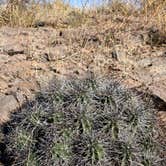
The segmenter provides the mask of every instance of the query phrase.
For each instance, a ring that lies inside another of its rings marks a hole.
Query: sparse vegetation
[[[149,21],[156,22],[157,26],[162,30],[166,32],[166,14],[165,10],[166,2],[165,0],[157,0],[159,1],[153,0],[144,0],[143,3],[143,11],[144,11],[146,16],[148,17],[146,18],[151,20]]]
[[[36,11],[35,11],[36,9],[33,4],[31,6],[27,7],[24,5],[20,5],[22,4],[18,3],[18,0],[14,0],[5,7],[4,8],[0,8],[0,26],[6,26],[4,25],[13,26],[11,27],[17,26],[22,27],[20,26],[27,27],[31,27],[34,23]]]
[[[35,102],[24,107],[23,110],[12,115],[12,119],[4,128],[9,131],[5,134],[6,140],[5,142],[6,146],[5,153],[10,159],[12,165],[41,165],[45,166],[58,165],[77,165],[81,166],[86,165],[101,165],[105,166],[110,165],[114,166],[135,165],[151,166],[150,165],[162,166],[162,160],[160,160],[160,147],[157,141],[156,137],[158,133],[154,125],[154,110],[151,101],[146,99],[146,103],[133,92],[125,90],[116,82],[106,79],[102,80],[92,78],[88,78],[84,80],[70,80],[63,82],[59,81],[52,85],[53,90],[39,94]]]
[[[63,1],[59,0],[48,3],[47,4],[39,3],[41,1],[38,1],[38,3],[33,1],[29,1],[28,5],[25,4],[23,5],[24,2],[20,3],[20,1],[14,0],[13,1],[9,1],[9,4],[5,7],[1,7],[0,10],[0,26],[8,25],[9,26],[13,27],[17,26],[22,27],[32,27],[41,22],[46,26],[58,27],[60,28],[73,27],[78,26],[84,23],[85,23],[85,16],[86,16],[81,10],[72,8],[69,4],[63,2]]]
[[[2,72],[3,94],[8,95],[13,102],[9,106],[9,110],[14,105],[21,105],[21,110],[11,114],[11,120],[0,127],[0,164],[18,166],[131,166],[166,166],[164,147],[160,146],[165,144],[158,138],[161,134],[157,128],[155,115],[156,111],[150,98],[133,90],[126,89],[113,79],[114,76],[129,82],[135,86],[134,81],[138,83],[138,87],[150,86],[155,89],[159,82],[165,80],[165,64],[166,22],[166,0],[139,0],[140,7],[117,0],[90,9],[85,6],[82,8],[75,8],[62,0],[58,0],[45,3],[39,1],[10,0],[6,7],[0,6],[0,26],[21,27],[26,31],[14,32],[10,32],[2,31],[2,37],[6,36],[0,49],[3,55],[2,60],[2,66],[8,67],[6,64],[10,62],[10,66],[17,65],[12,71],[5,70]],[[46,79],[46,87],[55,76],[56,78],[47,90],[39,93],[33,101],[29,101],[29,92],[34,94],[39,86],[42,90]],[[18,36],[8,48],[6,40]],[[79,79],[90,73],[90,71],[92,75],[85,79]],[[9,111],[4,119],[2,116],[3,122],[8,120]],[[66,76],[67,79],[58,80],[59,76]],[[22,48],[13,47],[18,43]],[[158,57],[161,63],[155,63]],[[39,28],[47,26],[52,28]],[[73,80],[77,74],[78,78]],[[61,69],[65,66],[64,72]],[[17,70],[19,66],[22,70]],[[92,76],[95,72],[96,77]],[[107,75],[112,74],[111,78]],[[31,82],[34,86],[30,87]],[[39,72],[40,76],[36,76]],[[153,82],[156,78],[157,82]]]
[[[5,8],[3,7],[0,8],[0,26],[6,25],[11,26],[20,26],[29,27],[34,26],[36,22],[40,21],[45,22],[45,25],[50,26],[64,28],[68,27],[79,26],[85,24],[91,20],[91,11],[84,6],[82,10],[71,7],[68,3],[61,0],[52,1],[49,3],[44,4],[39,1],[35,2],[30,0],[28,5],[23,5],[24,1],[23,0],[21,4],[19,0],[12,0]],[[96,7],[98,12],[101,14],[101,12],[110,13],[114,15],[122,15],[125,17],[129,17],[137,13],[136,17],[142,19],[143,16],[146,22],[153,25],[157,26],[160,30],[165,32],[166,22],[166,16],[165,12],[166,0],[151,0],[135,1],[142,7],[137,8],[130,4],[124,2],[120,0],[112,0],[109,5],[104,5],[100,7]],[[93,15],[97,14],[95,9]],[[96,15],[97,20],[98,15]]]

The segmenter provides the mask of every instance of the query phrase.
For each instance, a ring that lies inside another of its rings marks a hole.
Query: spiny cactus
[[[163,164],[159,156],[160,147],[158,145],[156,138],[158,133],[154,125],[154,110],[150,100],[143,101],[141,96],[139,96],[133,92],[126,90],[116,82],[108,79],[99,79],[90,78],[83,80],[73,80],[56,83],[50,91],[44,92],[39,95],[34,102],[22,109],[19,113],[13,114],[12,120],[8,125],[9,130],[6,135],[6,154],[9,154],[12,159],[13,165],[56,166],[60,165],[65,166],[89,166],[94,165],[101,166],[147,166],[154,165],[159,166]]]

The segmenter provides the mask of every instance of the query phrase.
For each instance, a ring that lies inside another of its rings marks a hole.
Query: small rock
[[[60,71],[59,71],[57,66],[55,65],[51,65],[49,68],[49,70],[55,73],[60,74]]]
[[[45,22],[43,21],[38,21],[36,22],[35,22],[34,26],[35,28],[40,27],[44,27],[45,26]]]
[[[27,36],[28,36],[28,32],[20,32],[20,35]]]
[[[159,45],[166,44],[166,35],[163,33],[159,31],[160,30],[155,27],[151,27],[150,29],[149,27],[148,33],[148,37],[146,43],[152,45]]]
[[[109,72],[113,71],[117,71],[117,72],[122,70],[117,67],[112,65],[110,65],[109,67],[108,65],[108,70]]]
[[[61,45],[62,43],[63,42],[59,40],[55,40],[51,42],[51,46],[54,47],[58,45]]]
[[[25,52],[24,48],[21,44],[17,43],[13,43],[11,44],[7,44],[2,47],[2,52],[5,53],[10,56],[13,56],[17,54],[24,54]]]
[[[61,30],[59,33],[59,36],[63,36],[61,35],[63,34]]]
[[[58,73],[57,69],[54,67],[50,67],[50,71],[53,71],[54,73]]]
[[[143,59],[139,61],[138,62],[138,66],[143,67],[144,68],[149,67],[153,65],[152,62],[152,60],[148,58],[147,59]]]
[[[116,52],[117,51],[112,51],[111,54],[113,59],[118,60],[118,56]]]
[[[112,56],[116,59],[116,60],[125,64],[129,64],[133,62],[129,62],[132,61],[128,58],[126,53],[125,50],[117,47],[116,49],[116,46],[113,54]]]
[[[27,97],[22,93],[24,92],[19,92],[21,91],[17,92],[16,91],[16,95],[17,101],[18,101],[20,106],[24,104],[27,100]]]
[[[42,62],[46,62],[50,61],[50,59],[48,53],[44,53],[42,57],[41,58]]]
[[[0,124],[8,120],[9,120],[9,113],[15,110],[19,107],[19,105],[16,99],[13,95],[1,95],[0,98]]]
[[[41,71],[44,69],[41,67],[32,67],[31,70],[35,70],[38,71],[36,70]]]
[[[166,57],[166,51],[161,55],[164,57]]]
[[[153,84],[150,86],[149,85],[149,89],[152,93],[153,94],[157,96],[163,100],[165,103],[166,101],[166,92],[165,94],[166,90],[166,87],[164,83],[166,82],[164,81],[160,81],[158,82],[157,82]]]
[[[77,70],[73,72],[75,73],[73,74],[79,75],[79,71]]]
[[[101,42],[98,37],[94,36],[92,36],[88,39],[89,43],[90,41],[94,42],[98,42],[101,43]]]
[[[67,47],[61,46],[57,46],[55,47],[50,49],[49,52],[49,57],[50,61],[55,61],[59,59],[62,59],[66,57],[68,49],[67,51]]]
[[[24,50],[18,50],[10,49],[4,52],[8,52],[6,53],[10,56],[13,56],[17,54],[24,54]]]

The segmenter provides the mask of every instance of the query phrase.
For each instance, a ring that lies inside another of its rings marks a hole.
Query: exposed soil
[[[148,91],[165,101],[166,101],[166,66],[165,68],[166,58],[165,54],[166,50],[165,43],[156,46],[155,43],[149,44],[145,36],[149,33],[148,27],[143,29],[139,22],[134,18],[129,18],[126,24],[120,27],[122,23],[118,21],[118,17],[114,18],[114,22],[110,21],[105,15],[106,19],[97,26],[94,25],[90,27],[74,28],[58,30],[47,27],[41,28],[12,28],[4,27],[0,29],[0,36],[1,38],[0,45],[0,106],[1,122],[6,120],[9,112],[16,109],[25,102],[30,99],[32,99],[36,92],[47,86],[50,81],[56,76],[63,77],[72,77],[76,76],[83,77],[90,71],[91,71],[100,76],[111,74],[118,76],[117,78],[130,88],[133,87],[138,87]],[[166,119],[165,115],[162,115],[164,122]],[[166,111],[162,109],[161,111]]]

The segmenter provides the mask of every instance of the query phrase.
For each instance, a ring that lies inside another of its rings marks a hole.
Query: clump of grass
[[[64,1],[60,0],[55,0],[57,1],[52,1],[42,5],[40,4],[37,5],[38,10],[37,10],[38,12],[36,14],[36,22],[44,22],[46,26],[59,27],[65,27],[65,25],[64,25],[62,20],[67,16],[67,14],[71,9],[70,5],[68,3],[64,3]]]
[[[69,4],[66,3],[61,0],[58,0],[50,2],[44,3],[41,1],[40,0],[36,2],[30,1],[29,0],[28,5],[24,4],[24,2],[23,1],[13,0],[14,1],[9,1],[9,2],[5,8],[1,8],[0,11],[0,26],[9,25],[7,26],[16,27],[29,27],[36,26],[34,25],[38,22],[44,22],[44,25],[49,26],[57,27],[61,26],[61,27],[66,25],[64,24],[63,21],[67,16],[69,12],[70,13],[72,9]]]
[[[165,10],[166,2],[165,0],[143,0],[143,11],[148,21],[153,22],[154,22],[157,27],[164,33],[166,32],[166,14]]]
[[[105,2],[103,2],[103,4],[95,8],[98,10],[96,10],[98,14],[105,15],[111,15],[116,17],[119,16],[123,16],[127,17],[133,15],[136,10],[137,12],[136,8],[137,7],[132,4],[133,3],[128,2],[124,2],[123,0],[113,0],[109,1],[107,3]]]
[[[82,12],[78,10],[74,10],[70,12],[69,12],[65,20],[64,19],[65,25],[66,23],[68,27],[78,27],[85,24],[88,19],[88,15],[83,12]]]
[[[152,104],[149,100],[144,101],[132,91],[126,90],[117,83],[109,79],[102,79],[88,78],[84,80],[70,80],[62,82],[60,81],[56,83],[50,91],[44,92],[37,97],[36,101],[22,109],[23,110],[12,116],[12,120],[7,127],[12,129],[5,135],[6,141],[6,154],[13,154],[13,165],[19,165],[20,161],[22,165],[26,165],[31,162],[35,165],[40,165],[47,166],[54,165],[77,165],[81,166],[86,165],[101,165],[105,166],[110,165],[115,166],[143,165],[147,166],[154,165],[158,166],[162,165],[162,160],[159,155],[160,150],[156,139],[157,131],[155,127],[154,110]]]
[[[20,3],[15,3],[19,1],[14,0],[13,3],[9,3],[6,8],[1,9],[0,14],[0,26],[2,26],[7,25],[12,27],[16,26],[29,27],[33,25],[35,20],[36,13],[34,5],[32,4],[28,7],[27,7]]]
[[[28,27],[35,26],[36,24],[41,22],[45,24],[42,25],[51,26],[55,28],[59,27],[61,28],[74,27],[78,27],[84,25],[89,22],[90,23],[94,20],[89,17],[91,17],[91,13],[93,13],[93,17],[100,22],[104,19],[106,15],[110,15],[113,18],[119,16],[124,18],[128,18],[134,16],[140,19],[140,23],[143,15],[149,24],[155,24],[164,34],[166,31],[166,16],[165,12],[166,0],[140,0],[138,4],[142,4],[140,8],[138,8],[130,3],[125,2],[121,0],[114,0],[107,3],[104,3],[100,6],[94,7],[94,10],[83,7],[83,9],[73,8],[70,4],[66,2],[61,0],[57,0],[45,3],[41,1],[29,1],[29,5],[22,5],[21,1],[15,0],[11,0],[12,3],[7,6],[8,7],[0,10],[0,26],[6,25],[11,26],[17,26]],[[36,3],[41,2],[43,3]]]
[[[84,24],[85,24],[86,21],[88,17],[85,13],[80,10],[81,9],[74,8],[68,3],[61,0],[55,0],[57,1],[52,1],[49,3],[44,4],[46,5],[37,5],[36,22],[45,22],[43,23],[47,26],[50,26],[56,28],[63,28],[74,27],[78,27]]]

